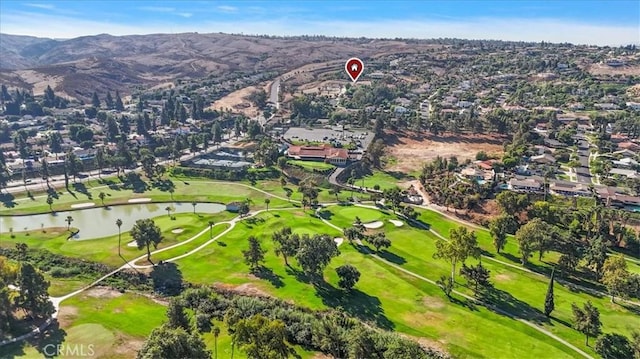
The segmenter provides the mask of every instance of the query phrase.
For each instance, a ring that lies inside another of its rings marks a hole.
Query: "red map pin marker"
[[[345,69],[347,73],[354,83],[355,82],[356,82],[362,73],[364,69],[364,65],[362,61],[358,58],[350,58],[346,63],[345,65]]]

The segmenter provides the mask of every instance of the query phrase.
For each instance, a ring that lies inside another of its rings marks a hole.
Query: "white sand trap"
[[[384,225],[385,224],[381,221],[374,221],[376,222],[372,222],[364,224],[363,225],[364,227],[368,229],[378,229],[383,227]]]
[[[149,202],[153,199],[149,198],[133,198],[135,199],[130,199],[129,198],[128,203],[138,203]]]
[[[400,227],[404,225],[404,222],[403,222],[399,220],[395,220],[389,219],[388,221],[393,224],[397,227]]]
[[[185,231],[184,230],[183,228],[177,228],[170,231],[174,234],[179,234]]]
[[[137,247],[137,244],[135,240],[133,241],[128,243],[127,246],[130,247]]]
[[[344,239],[340,237],[336,237],[338,238],[334,238],[334,240],[337,246],[339,246],[343,243]]]
[[[89,203],[83,203],[71,205],[71,208],[84,208],[91,207],[95,206],[95,203],[91,202],[87,202]]]

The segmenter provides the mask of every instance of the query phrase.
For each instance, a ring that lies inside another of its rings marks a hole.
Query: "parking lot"
[[[293,127],[288,129],[284,136],[285,139],[291,142],[302,142],[306,141],[313,142],[329,143],[335,146],[339,143],[343,148],[352,143],[356,145],[359,150],[365,150],[374,138],[374,134],[370,131],[350,130],[343,130],[339,127],[329,128],[312,128],[314,129],[295,127]]]

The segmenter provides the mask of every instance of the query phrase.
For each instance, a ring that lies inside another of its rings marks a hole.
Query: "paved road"
[[[589,143],[583,133],[579,133],[575,136],[578,140],[578,159],[580,166],[576,168],[577,182],[584,184],[591,184],[593,183],[589,168],[589,158],[590,156]]]
[[[276,78],[272,83],[270,87],[269,102],[275,104],[277,110],[278,109],[280,105],[279,102],[280,80],[280,78]]]

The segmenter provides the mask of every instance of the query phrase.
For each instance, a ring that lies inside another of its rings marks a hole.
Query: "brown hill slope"
[[[55,90],[77,98],[88,99],[94,90],[101,93],[118,89],[125,94],[135,85],[151,85],[180,78],[194,78],[212,75],[219,75],[232,71],[258,72],[272,70],[282,71],[315,62],[344,59],[354,56],[365,58],[381,53],[413,51],[419,46],[400,41],[360,39],[273,38],[220,34],[183,33],[121,36],[101,35],[81,37],[67,40],[40,39],[2,34],[0,38],[0,50],[4,57],[0,64],[0,83],[30,88],[36,94],[50,84]]]

